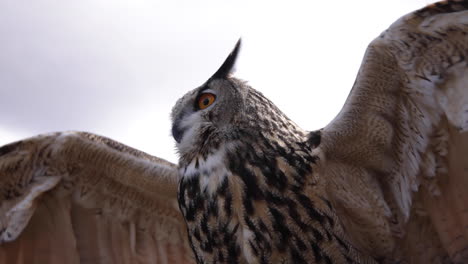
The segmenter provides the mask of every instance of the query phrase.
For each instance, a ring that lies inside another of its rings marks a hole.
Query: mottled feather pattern
[[[180,157],[178,165],[156,158],[107,138],[84,132],[65,132],[42,135],[0,147],[0,263],[295,263],[468,263],[468,191],[468,86],[468,0],[454,0],[435,3],[400,18],[369,45],[351,92],[342,110],[332,122],[322,129],[311,132],[301,129],[262,94],[232,75],[241,44],[240,40],[217,72],[203,84],[178,100],[172,111],[172,131]],[[212,99],[205,102],[201,100],[206,94]]]
[[[373,209],[369,211],[363,210],[352,211],[341,209],[339,213],[341,219],[348,223],[349,233],[361,234],[352,236],[355,244],[365,251],[372,252],[374,256],[395,254],[399,237],[405,237],[410,215],[414,213],[413,205],[415,193],[422,189],[432,195],[441,195],[441,191],[437,183],[447,175],[446,157],[448,152],[449,129],[453,126],[462,128],[468,117],[462,109],[468,105],[468,96],[465,77],[467,73],[468,39],[466,35],[468,31],[468,14],[466,1],[449,1],[435,4],[401,18],[379,37],[371,43],[366,53],[356,82],[344,108],[334,122],[323,130],[326,156],[328,160],[327,168],[331,167],[335,160],[340,160],[329,174],[331,179],[336,179],[336,184],[342,186],[348,182],[349,186],[354,185],[357,179],[353,177],[345,179],[341,176],[342,172],[358,169],[360,177],[360,188],[349,188],[346,193],[333,193],[339,206],[344,208],[352,205],[353,199],[363,199]],[[376,190],[364,195],[359,190],[363,189]],[[361,218],[361,223],[353,225],[353,218]],[[361,230],[362,220],[367,225],[367,231]],[[352,142],[358,135],[366,139]],[[359,208],[367,208],[360,201]]]
[[[348,242],[324,190],[325,180],[318,177],[313,171],[313,167],[319,159],[309,144],[308,133],[297,126],[259,92],[249,87],[246,83],[231,77],[227,81],[244,95],[245,103],[233,118],[236,122],[227,135],[216,133],[210,136],[221,137],[214,140],[221,143],[213,146],[216,150],[210,152],[222,157],[215,166],[205,166],[210,163],[202,151],[197,158],[190,160],[181,159],[180,165],[182,177],[179,188],[179,203],[187,223],[189,238],[199,263],[299,263],[325,263],[366,262],[366,257],[360,255]],[[204,181],[215,182],[215,187],[205,187]],[[221,146],[221,154],[217,146]]]

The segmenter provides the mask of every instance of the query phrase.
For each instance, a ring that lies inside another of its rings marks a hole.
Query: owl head
[[[229,143],[241,141],[245,142],[258,138],[259,134],[281,133],[281,127],[287,128],[288,133],[297,126],[259,92],[248,86],[245,82],[233,77],[232,74],[241,45],[240,39],[235,47],[218,70],[201,86],[189,92],[179,99],[173,108],[171,116],[172,122],[172,134],[176,142],[176,146],[180,155],[180,162],[189,162],[197,156],[205,157],[218,149],[221,145],[225,146]]]

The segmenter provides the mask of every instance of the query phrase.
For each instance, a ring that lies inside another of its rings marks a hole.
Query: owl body
[[[325,191],[325,182],[314,171],[314,166],[319,160],[319,149],[315,148],[309,133],[301,129],[260,93],[241,81],[229,76],[223,76],[210,79],[202,86],[180,100],[177,105],[173,112],[174,125],[173,132],[177,141],[181,157],[179,164],[181,178],[178,193],[179,205],[187,224],[190,243],[198,263],[343,263],[357,261],[358,255],[348,242]],[[205,93],[213,94],[217,101],[204,110],[196,105]],[[236,111],[225,112],[228,108]]]

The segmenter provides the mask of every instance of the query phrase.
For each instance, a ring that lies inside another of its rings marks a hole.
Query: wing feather
[[[177,168],[174,164],[133,149],[107,138],[84,132],[66,132],[39,136],[8,145],[0,148],[0,224],[1,228],[0,263],[194,263],[187,239],[185,224],[178,208],[176,196],[177,188]]]
[[[465,190],[468,183],[468,144],[468,65],[468,1],[446,1],[437,3],[402,17],[369,45],[353,88],[342,110],[334,120],[322,130],[321,148],[324,153],[323,172],[329,180],[329,192],[340,217],[346,227],[351,239],[362,250],[378,258],[396,260],[411,259],[418,263],[453,261],[468,262],[468,236],[466,228],[468,224],[468,194]]]

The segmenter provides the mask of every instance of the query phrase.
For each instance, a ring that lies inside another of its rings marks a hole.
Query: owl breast
[[[232,263],[245,263],[241,255],[242,249],[240,245],[243,245],[242,236],[242,229],[234,202],[237,200],[236,194],[233,190],[232,173],[225,165],[226,153],[226,148],[220,148],[207,157],[199,156],[194,159],[186,166],[181,167],[180,174],[182,177],[179,185],[178,198],[180,208],[186,220],[190,243],[195,254],[198,263],[222,263],[231,260],[237,260]]]
[[[222,149],[205,160],[201,158],[192,162],[184,169],[179,187],[179,205],[187,223],[189,237],[192,248],[195,253],[198,263],[258,263],[255,259],[251,246],[256,236],[245,223],[242,219],[247,219],[243,212],[242,194],[244,190],[230,169],[225,166],[224,161],[225,156]]]
[[[259,142],[248,144],[240,144],[233,148],[221,148],[204,157],[195,158],[185,166],[181,166],[181,179],[179,187],[179,205],[186,220],[190,242],[198,263],[288,263],[346,263],[350,248],[348,243],[342,237],[342,231],[331,206],[327,200],[322,186],[313,171],[312,165],[315,158],[308,153],[305,148],[294,146],[286,151],[277,151],[271,148],[269,152],[261,151],[267,149]],[[296,166],[289,166],[292,161]]]

